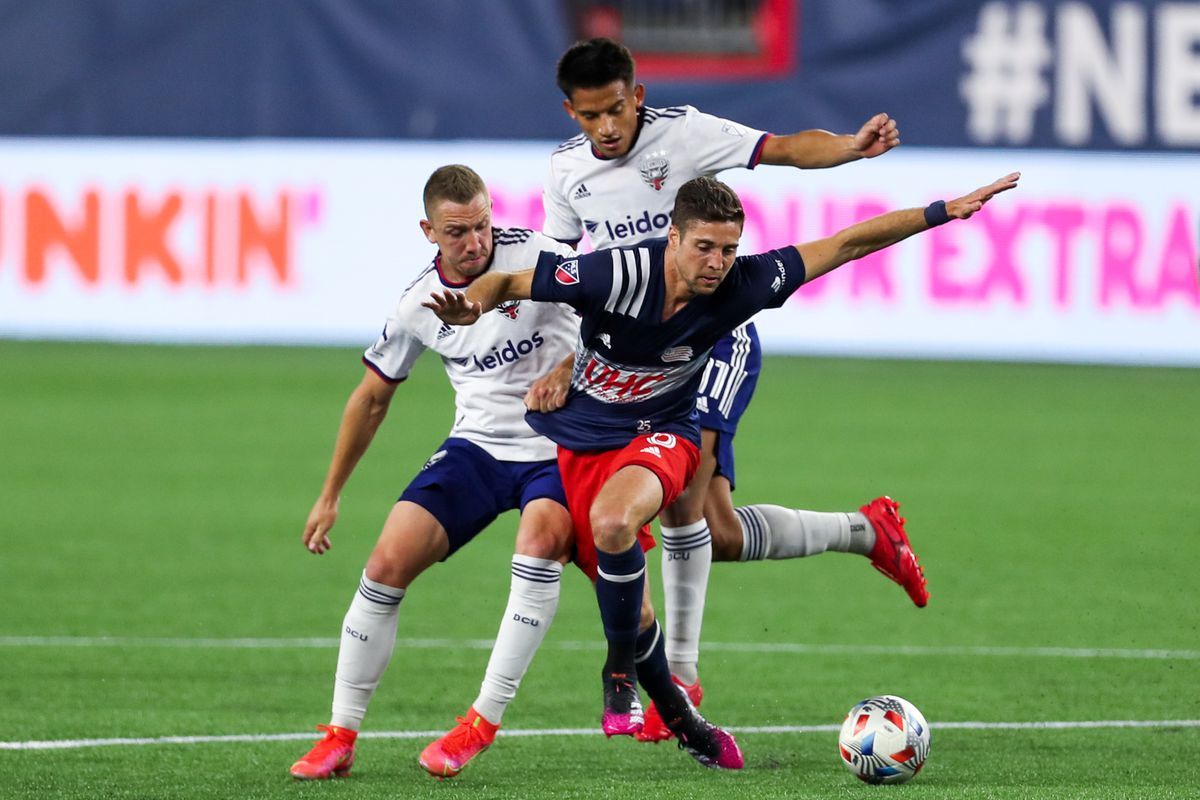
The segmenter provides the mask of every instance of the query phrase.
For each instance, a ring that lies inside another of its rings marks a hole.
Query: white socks
[[[473,705],[474,710],[492,724],[499,725],[506,708],[513,698],[528,667],[555,615],[559,599],[563,566],[556,561],[515,554],[512,560],[512,579],[509,599],[489,661],[479,695]]]
[[[390,659],[396,639],[399,605],[406,590],[369,580],[364,573],[343,623],[333,697],[331,724],[358,731],[370,700]]]
[[[743,532],[743,547],[740,560],[784,559],[811,556],[830,550],[868,555],[875,543],[875,530],[861,512],[815,512],[761,504],[734,509],[741,523]]]
[[[699,641],[709,573],[712,562],[711,535],[706,521],[702,519],[692,524],[676,528],[661,526],[662,546],[662,576],[665,604],[666,655],[672,674],[689,684],[696,683]]]

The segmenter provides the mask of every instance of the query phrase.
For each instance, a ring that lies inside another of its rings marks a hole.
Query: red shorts
[[[655,433],[638,436],[622,449],[580,453],[558,447],[558,462],[574,530],[576,549],[574,561],[594,582],[598,574],[594,538],[590,523],[590,511],[594,501],[609,478],[624,466],[637,465],[650,469],[658,478],[663,488],[663,499],[659,509],[671,504],[686,489],[698,466],[700,458],[699,449],[691,442],[668,433]],[[648,523],[637,532],[644,551],[653,548],[655,543]]]

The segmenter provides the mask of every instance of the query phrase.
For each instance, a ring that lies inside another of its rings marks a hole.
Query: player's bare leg
[[[429,512],[417,504],[401,500],[393,507],[368,562],[343,622],[330,723],[319,727],[326,736],[291,767],[291,774],[300,780],[347,776],[354,762],[354,743],[369,702],[390,659],[395,643],[400,604],[410,583],[427,568],[445,556],[449,547],[446,531]]]
[[[419,757],[419,764],[432,775],[440,778],[456,776],[469,761],[492,745],[507,706],[515,696],[521,681],[554,618],[559,598],[563,565],[569,556],[571,545],[571,522],[566,508],[554,500],[542,498],[527,503],[521,515],[512,564],[512,578],[509,598],[477,699],[452,730],[426,747]]]

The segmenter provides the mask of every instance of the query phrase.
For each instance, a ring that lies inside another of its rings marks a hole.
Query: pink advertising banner
[[[473,165],[491,186],[497,225],[539,228],[542,220],[540,189],[552,143],[187,142],[87,140],[7,140],[0,143],[0,337],[165,341],[369,344],[399,293],[435,253],[419,230],[421,187],[433,168],[451,162]],[[1020,189],[999,198],[970,222],[947,225],[854,263],[801,289],[781,310],[762,313],[757,321],[768,352],[1200,365],[1200,191],[1200,157],[902,148],[884,157],[831,170],[805,171],[765,167],[722,174],[741,194],[747,213],[743,253],[819,238],[869,216],[961,194],[1013,170],[1023,172]]]

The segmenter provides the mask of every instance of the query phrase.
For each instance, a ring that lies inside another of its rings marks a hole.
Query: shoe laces
[[[469,723],[465,717],[456,717],[457,726],[445,736],[443,749],[459,751],[473,745],[476,740],[483,742],[484,738],[482,733]]]

